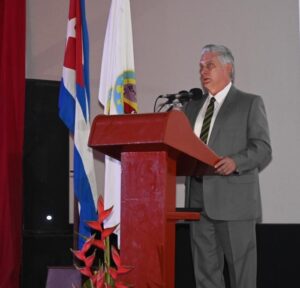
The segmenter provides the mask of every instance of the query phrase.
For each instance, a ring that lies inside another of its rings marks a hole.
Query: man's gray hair
[[[235,75],[234,58],[230,50],[226,47],[222,45],[210,44],[208,44],[203,47],[201,51],[201,58],[203,54],[207,52],[212,52],[217,53],[218,56],[220,60],[223,64],[231,64],[232,68],[231,74],[230,77],[233,83],[234,81]]]

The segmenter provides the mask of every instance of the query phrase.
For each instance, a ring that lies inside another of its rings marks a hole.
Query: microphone
[[[188,92],[192,94],[192,99],[196,99],[202,97],[203,95],[203,91],[199,88],[193,88]]]
[[[194,99],[202,96],[203,94],[202,90],[199,88],[194,88],[189,91],[183,90],[177,93],[173,94],[160,95],[159,98],[164,98],[168,99],[168,102],[172,102],[175,100],[179,100],[180,102],[189,101],[190,99]]]

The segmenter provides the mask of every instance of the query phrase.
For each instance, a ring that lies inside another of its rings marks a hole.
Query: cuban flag
[[[103,51],[99,91],[99,100],[104,107],[104,113],[108,115],[131,113],[136,113],[138,109],[136,95],[136,80],[134,68],[134,61],[131,16],[129,0],[112,0],[109,15],[106,32]],[[121,180],[121,173],[120,162],[107,156],[105,162],[105,176],[104,199],[105,210],[114,206],[113,211],[105,225],[109,227],[119,224],[116,234],[120,235],[120,202]]]
[[[62,77],[60,88],[59,105],[59,115],[69,130],[74,140],[74,191],[79,204],[79,231],[78,246],[80,249],[85,241],[83,236],[88,237],[91,233],[90,228],[86,225],[86,221],[96,220],[96,208],[97,192],[93,156],[91,148],[88,147],[88,139],[90,131],[90,100],[89,77],[88,33],[85,15],[85,0],[70,0],[70,4],[67,31],[67,38]]]

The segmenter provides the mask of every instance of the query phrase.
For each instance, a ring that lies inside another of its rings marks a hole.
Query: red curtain
[[[22,231],[22,154],[23,147],[25,79],[25,0],[0,0],[0,288],[8,287],[15,288],[19,288],[21,257]]]

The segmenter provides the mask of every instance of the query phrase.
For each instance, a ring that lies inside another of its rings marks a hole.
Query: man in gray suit
[[[223,275],[224,256],[228,265],[231,288],[256,288],[257,259],[255,226],[257,219],[261,217],[261,203],[258,173],[271,161],[271,150],[268,125],[262,97],[243,92],[234,87],[234,59],[229,49],[220,45],[207,45],[202,49],[200,63],[200,79],[205,93],[204,97],[191,101],[184,107],[184,111],[188,117],[196,135],[200,137],[212,150],[222,157],[220,161],[215,164],[215,174],[201,177],[187,177],[186,184],[186,207],[202,208],[203,212],[200,221],[192,222],[190,227],[192,251],[196,284],[196,288],[221,288],[225,287]]]

